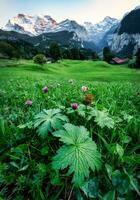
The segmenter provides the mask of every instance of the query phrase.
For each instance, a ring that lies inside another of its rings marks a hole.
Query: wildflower
[[[73,80],[71,78],[68,82],[68,83],[73,84]]]
[[[90,105],[92,103],[93,99],[93,95],[91,94],[87,94],[86,93],[85,98],[84,100],[85,104]]]
[[[82,86],[81,89],[82,92],[84,92],[88,91],[88,87],[84,86]]]
[[[71,106],[73,110],[77,110],[78,108],[78,104],[77,103],[73,103],[72,105],[71,103]]]
[[[31,100],[27,100],[25,103],[25,105],[30,106],[32,106],[33,102]]]
[[[45,93],[49,92],[48,91],[48,87],[46,86],[41,90]]]

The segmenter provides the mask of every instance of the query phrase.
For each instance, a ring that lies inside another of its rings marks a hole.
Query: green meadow
[[[33,61],[21,60],[17,61],[11,60],[0,60],[0,65],[1,69],[0,78],[5,80],[11,78],[27,78],[44,79],[42,78],[61,80],[67,80],[71,78],[76,80],[91,81],[95,81],[108,82],[117,81],[119,82],[126,81],[134,83],[135,82],[140,82],[140,71],[135,69],[132,69],[128,68],[128,65],[112,65],[102,61],[77,61],[65,60],[61,61],[58,63],[50,64],[46,64],[42,66],[41,67],[33,63]]]
[[[89,199],[110,200],[138,200],[140,195],[140,188],[139,184],[140,178],[140,156],[139,152],[140,144],[140,70],[128,68],[128,65],[112,65],[102,61],[84,61],[62,60],[56,63],[41,65],[34,64],[32,60],[1,60],[0,61],[0,173],[0,200],[23,200],[27,199],[34,200],[85,200]]]

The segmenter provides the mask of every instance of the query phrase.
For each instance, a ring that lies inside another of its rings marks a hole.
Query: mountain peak
[[[109,22],[107,23],[118,21],[116,18],[113,18],[109,16],[106,16],[103,20],[103,22]]]
[[[134,8],[136,9],[133,10],[137,10],[140,9],[140,5]]]
[[[47,15],[36,15],[32,16],[25,14],[21,14],[21,13],[19,14],[8,21],[8,22],[4,28],[4,30],[12,31],[16,31],[21,33],[25,33],[31,35],[37,35],[41,34],[45,32],[51,32],[57,25],[57,23],[51,16]]]

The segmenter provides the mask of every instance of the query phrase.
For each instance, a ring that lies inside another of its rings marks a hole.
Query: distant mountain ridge
[[[140,46],[140,6],[138,6],[133,10],[123,16],[122,20],[115,19],[108,16],[104,18],[100,23],[94,24],[90,22],[86,22],[82,25],[77,23],[76,21],[67,19],[59,23],[49,15],[40,15],[32,16],[23,14],[19,14],[15,17],[9,20],[7,24],[3,28],[4,31],[13,31],[27,36],[26,37],[30,36],[30,40],[32,44],[41,48],[47,48],[47,44],[48,46],[51,41],[57,41],[61,45],[71,46],[75,46],[81,48],[88,48],[96,51],[100,53],[105,46],[109,46],[114,53],[127,55],[131,54],[135,54]],[[0,38],[4,37],[4,33]],[[14,33],[10,37],[14,37]],[[64,41],[62,40],[64,36]]]
[[[114,26],[120,22],[116,19],[109,17],[104,18],[104,20],[95,25],[89,22],[86,22],[82,25],[78,24],[76,21],[67,19],[59,23],[50,16],[46,15],[42,16],[31,16],[23,14],[18,14],[17,16],[9,20],[8,22],[3,29],[3,30],[8,31],[13,31],[32,36],[36,36],[47,33],[52,33],[64,31],[75,32],[81,41],[82,40],[84,44],[85,42],[90,43],[90,42],[95,44],[95,46],[98,46],[104,35]]]

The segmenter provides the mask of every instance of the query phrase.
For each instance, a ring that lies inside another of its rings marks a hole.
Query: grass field
[[[52,64],[47,64],[42,67],[40,67],[35,64],[31,61],[19,60],[21,61],[14,61],[0,60],[0,80],[4,79],[5,80],[11,78],[22,79],[20,78],[41,79],[51,79],[64,80],[73,79],[87,81],[101,81],[105,82],[118,81],[122,82],[123,81],[136,82],[140,82],[140,70],[131,69],[126,65],[111,65],[106,63],[102,61],[72,61],[68,60],[60,61],[60,63]]]
[[[41,67],[36,65],[31,61],[21,60],[17,61],[9,60],[0,60],[0,200],[24,200],[28,199],[35,200],[89,200],[93,199],[104,200],[138,200],[140,195],[140,188],[139,184],[140,178],[140,107],[140,70],[131,69],[126,65],[120,66],[110,65],[102,61],[75,61],[65,60],[52,64],[47,64]]]

